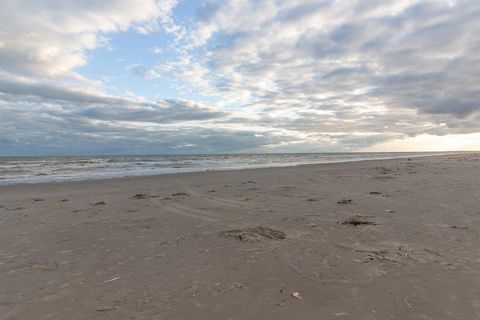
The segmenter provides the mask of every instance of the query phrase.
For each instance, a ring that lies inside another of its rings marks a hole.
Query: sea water
[[[171,155],[97,156],[47,157],[0,157],[0,184],[31,183],[99,179],[119,177],[155,175],[189,172],[194,172],[214,170],[231,170],[253,168],[292,166],[307,164],[329,163],[381,159],[404,158],[408,157],[436,155],[445,153],[420,152],[400,153],[339,153],[277,154],[228,154],[206,155]]]

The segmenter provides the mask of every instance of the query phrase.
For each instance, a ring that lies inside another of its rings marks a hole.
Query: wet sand
[[[444,156],[221,172],[192,173],[150,177],[29,185],[0,186],[0,319],[334,319],[480,319],[480,153]]]

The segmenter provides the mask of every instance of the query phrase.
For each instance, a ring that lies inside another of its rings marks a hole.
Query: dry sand
[[[467,154],[395,160],[372,161],[239,171],[180,174],[164,176],[50,184],[0,186],[0,319],[286,319],[480,319],[480,154]]]

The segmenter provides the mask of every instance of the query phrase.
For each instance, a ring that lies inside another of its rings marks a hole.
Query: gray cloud
[[[0,92],[13,98],[14,99],[23,100],[28,99],[38,101],[49,100],[47,101],[66,102],[71,102],[81,104],[128,104],[127,100],[108,96],[97,93],[89,93],[82,90],[76,90],[71,88],[63,87],[56,85],[52,85],[35,82],[30,82],[0,79]]]
[[[251,20],[260,19],[263,29],[244,32],[240,38],[235,36],[236,22],[225,21],[220,17],[227,13],[217,9],[208,20],[225,36],[233,34],[232,41],[211,51],[211,65],[218,90],[225,95],[246,91],[260,104],[264,105],[268,122],[275,119],[267,114],[280,110],[316,110],[333,112],[325,120],[342,124],[338,127],[331,125],[328,131],[341,130],[346,119],[356,120],[352,130],[380,130],[391,121],[388,114],[395,114],[397,122],[409,127],[408,132],[396,125],[399,134],[410,135],[416,126],[416,134],[433,132],[425,123],[446,125],[439,131],[454,133],[463,125],[470,125],[480,109],[480,86],[477,80],[480,74],[478,33],[480,29],[479,17],[480,5],[477,1],[418,1],[361,2],[353,1],[340,3],[331,1],[295,3],[279,2],[275,8],[278,13],[266,21],[261,11]],[[303,116],[290,122],[295,130],[299,122],[311,123],[313,118]],[[462,130],[476,132],[480,124]],[[373,104],[383,109],[382,114],[371,108]],[[417,111],[420,115],[408,116],[409,110]],[[460,121],[467,116],[471,121]],[[317,123],[318,128],[323,128],[322,123]],[[363,109],[365,117],[359,117]]]
[[[215,111],[198,105],[189,101],[175,100],[165,100],[154,104],[140,104],[137,108],[120,109],[113,105],[98,107],[92,107],[84,109],[76,113],[76,115],[99,120],[110,121],[134,121],[147,122],[164,123],[186,121],[201,121],[206,120],[217,119],[227,116],[226,112]]]
[[[75,90],[68,88],[36,83],[28,83],[17,81],[6,81],[0,79],[0,101],[4,101],[6,106],[1,107],[4,112],[3,117],[8,117],[5,107],[13,108],[20,103],[28,103],[37,107],[45,114],[55,117],[85,118],[106,121],[131,121],[155,123],[165,123],[187,121],[202,121],[226,117],[228,113],[214,110],[195,102],[184,100],[163,100],[155,103],[138,101],[129,99],[110,96],[98,93]],[[45,104],[54,105],[58,108],[46,108]]]
[[[17,154],[34,154],[38,155],[59,154],[130,154],[163,153],[197,153],[252,151],[263,145],[278,143],[282,141],[288,141],[291,137],[268,133],[259,136],[256,131],[243,129],[238,130],[192,125],[155,125],[151,123],[146,123],[140,126],[130,125],[110,120],[106,121],[95,121],[100,117],[82,117],[72,114],[64,114],[60,108],[47,112],[44,108],[34,107],[29,103],[18,103],[14,106],[1,105],[3,118],[0,124],[0,144],[2,155]]]
[[[198,24],[181,29],[174,24],[171,12],[176,1],[164,1],[160,9],[151,10],[153,1],[142,0],[133,12],[125,12],[132,0],[115,0],[109,6],[66,0],[61,9],[65,14],[64,31],[56,27],[53,8],[42,0],[27,10],[41,10],[45,17],[31,21],[19,15],[26,2],[6,1],[7,8],[18,13],[11,17],[1,12],[0,17],[6,27],[0,31],[0,110],[2,114],[0,147],[4,150],[33,150],[40,145],[54,153],[73,148],[78,152],[169,152],[287,151],[356,150],[383,142],[426,134],[439,136],[480,132],[480,21],[480,2],[472,0],[448,0],[340,1],[329,0],[277,1],[208,1],[198,12]],[[181,40],[173,59],[157,65],[132,65],[129,71],[147,79],[169,77],[187,85],[195,94],[219,98],[211,104],[181,100],[142,101],[136,98],[107,95],[92,89],[93,85],[71,70],[87,62],[85,52],[103,43],[103,33],[135,28],[143,32],[154,29],[162,22]],[[35,28],[44,35],[30,39],[26,36]]]

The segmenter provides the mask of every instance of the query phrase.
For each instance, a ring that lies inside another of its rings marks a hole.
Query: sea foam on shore
[[[193,172],[213,170],[229,170],[255,168],[292,166],[306,164],[328,163],[380,159],[388,159],[408,157],[436,155],[441,153],[426,152],[392,153],[319,153],[275,154],[233,154],[211,155],[172,155],[120,156],[89,156],[67,157],[0,157],[0,184],[52,182],[99,179],[119,177],[154,175],[185,172]]]

